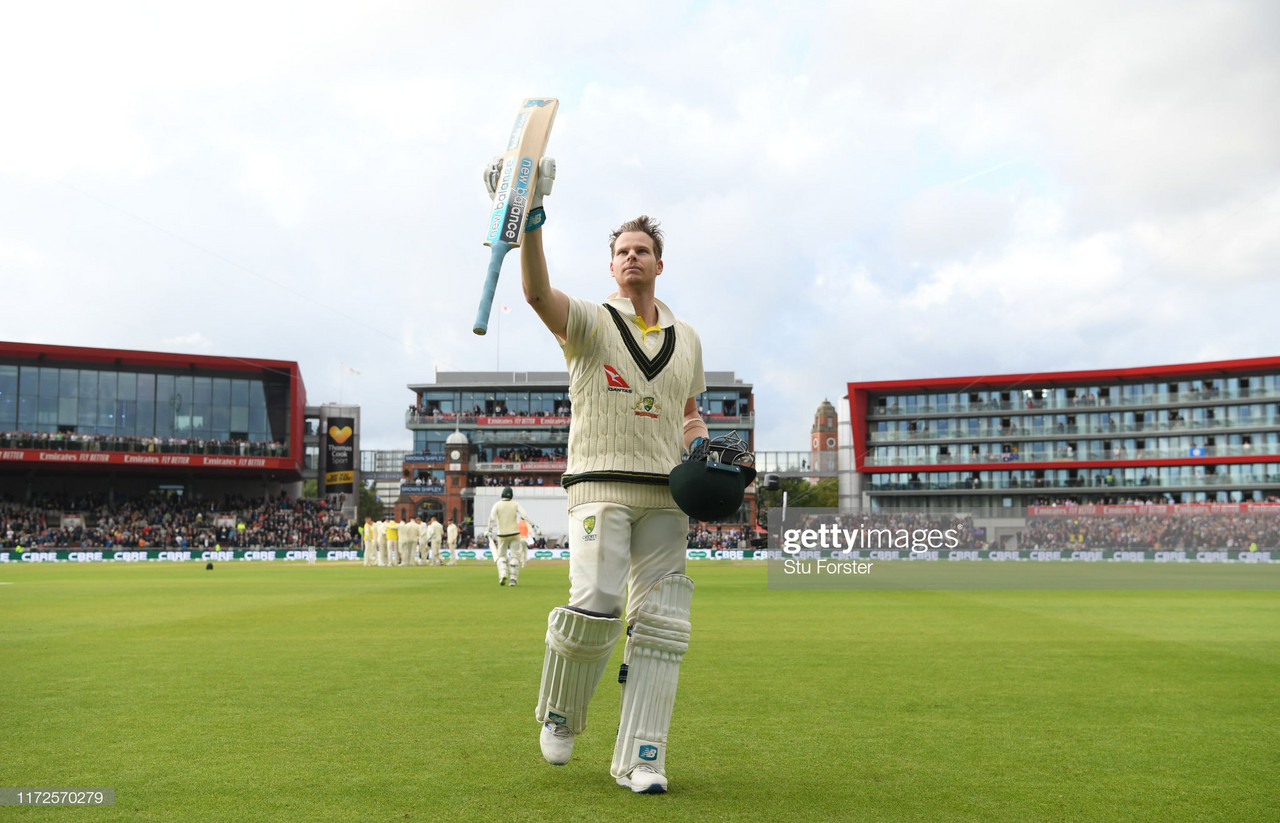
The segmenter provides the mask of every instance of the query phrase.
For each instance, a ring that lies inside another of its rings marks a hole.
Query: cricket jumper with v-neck
[[[677,319],[666,305],[657,300],[658,326],[648,327],[636,314],[630,300],[613,295],[603,304],[571,297],[564,352],[569,370],[572,409],[567,468],[562,484],[568,490],[569,508],[587,502],[611,502],[639,508],[678,508],[668,488],[668,475],[680,461],[683,449],[683,420],[686,401],[706,390],[700,341],[691,326]]]

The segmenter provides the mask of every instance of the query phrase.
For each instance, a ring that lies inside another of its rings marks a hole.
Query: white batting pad
[[[588,705],[606,667],[613,649],[624,629],[624,622],[619,618],[590,616],[558,606],[550,612],[546,640],[546,650],[536,717],[539,723],[551,722],[563,724],[576,734],[585,730]]]
[[[489,543],[491,553],[496,563],[500,580],[508,577],[508,565],[505,551],[499,551],[498,543],[491,539]]]
[[[685,575],[674,574],[663,577],[653,588],[638,612],[629,642],[627,678],[622,690],[620,723],[611,771],[615,778],[626,776],[636,765],[647,764],[665,775],[665,750],[673,711],[680,664],[687,649],[691,632],[690,609],[694,583]]]

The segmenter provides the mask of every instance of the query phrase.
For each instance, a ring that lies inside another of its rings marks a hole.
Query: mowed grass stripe
[[[669,758],[673,792],[663,797],[633,797],[607,776],[616,720],[618,647],[570,765],[553,769],[540,760],[532,717],[548,610],[568,593],[564,564],[535,564],[514,590],[498,587],[491,566],[377,570],[342,564],[166,564],[30,565],[2,570],[0,647],[8,686],[0,695],[7,731],[0,757],[0,781],[7,785],[109,785],[117,788],[117,807],[91,811],[95,820],[611,820],[646,817],[688,820],[1271,820],[1276,750],[1280,599],[1276,592],[972,591],[769,592],[762,566],[695,565],[694,642],[684,665]],[[15,817],[48,815],[38,810],[5,809]]]

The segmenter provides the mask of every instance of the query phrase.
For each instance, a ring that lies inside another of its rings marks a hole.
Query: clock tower
[[[838,431],[835,406],[825,399],[817,408],[811,433],[811,457],[810,464],[813,469],[825,472],[833,472],[837,469],[838,442],[837,435]]]
[[[467,486],[470,462],[470,445],[467,436],[456,430],[446,438],[445,449],[445,514],[446,522],[453,522],[460,527],[467,516],[466,503],[462,496],[462,492]]]

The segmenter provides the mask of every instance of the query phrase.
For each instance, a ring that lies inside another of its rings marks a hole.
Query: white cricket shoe
[[[551,765],[565,765],[570,761],[576,734],[565,725],[547,722],[543,724],[540,734],[540,745],[544,759]]]
[[[617,784],[628,788],[634,793],[658,794],[667,792],[667,780],[665,776],[647,764],[640,764],[633,768],[627,775],[617,778]]]

